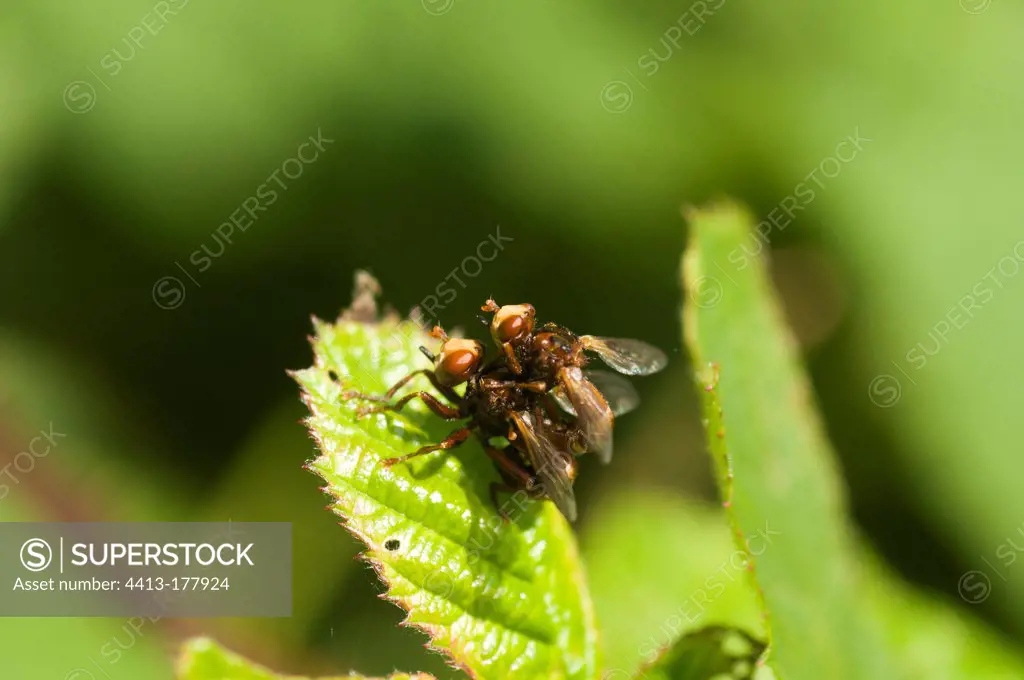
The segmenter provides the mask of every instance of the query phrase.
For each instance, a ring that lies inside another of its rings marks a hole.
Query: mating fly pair
[[[430,334],[442,341],[437,355],[423,347],[419,349],[433,362],[433,368],[413,371],[381,396],[349,392],[345,396],[387,403],[360,408],[357,415],[400,410],[412,399],[419,399],[434,413],[447,420],[468,420],[443,440],[401,457],[381,461],[387,467],[434,451],[454,449],[476,433],[489,457],[494,461],[505,483],[491,485],[491,496],[497,507],[497,492],[524,491],[534,498],[550,498],[570,521],[576,520],[576,504],[572,485],[576,475],[576,457],[591,451],[605,464],[611,460],[614,417],[635,408],[640,400],[630,382],[612,372],[584,370],[591,352],[621,374],[646,375],[662,369],[667,359],[659,349],[638,340],[579,335],[551,322],[536,328],[534,308],[529,304],[500,306],[489,299],[482,309],[493,314],[488,324],[499,354],[486,362],[484,344],[472,339],[449,338],[439,326]],[[428,391],[415,391],[391,402],[396,393],[417,375],[423,374],[447,403]],[[461,396],[454,388],[466,385]]]

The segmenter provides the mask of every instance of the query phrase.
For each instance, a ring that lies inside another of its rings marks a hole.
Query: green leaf
[[[179,660],[178,671],[178,680],[311,680],[304,677],[278,674],[252,663],[233,653],[223,649],[210,639],[204,638],[196,638],[185,643]],[[396,673],[388,676],[388,680],[432,680],[432,675]],[[333,680],[356,680],[365,676],[349,675],[335,678]],[[322,678],[319,680],[332,680],[329,678]]]
[[[722,493],[739,547],[750,553],[769,628],[768,662],[785,680],[808,678],[907,678],[996,680],[1024,677],[1024,661],[999,636],[965,613],[921,594],[896,579],[851,536],[839,474],[810,397],[810,388],[767,282],[763,261],[747,260],[751,266],[735,267],[731,256],[752,233],[750,217],[736,205],[726,204],[693,213],[691,245],[684,258],[683,275],[687,298],[684,319],[687,343],[698,367],[706,430]],[[754,547],[750,539],[763,523],[778,535],[763,549]]]
[[[677,641],[661,655],[653,665],[640,671],[637,680],[751,680],[757,670],[757,661],[764,651],[764,644],[735,629],[723,627],[710,627],[689,634]]]
[[[388,587],[385,597],[408,611],[407,623],[425,631],[431,638],[430,646],[447,654],[453,663],[479,678],[596,678],[599,666],[595,622],[572,530],[551,502],[528,502],[506,505],[514,521],[505,524],[490,501],[489,485],[500,478],[475,439],[452,451],[430,454],[386,469],[379,461],[399,456],[438,441],[459,424],[445,423],[415,400],[402,412],[357,419],[353,413],[361,402],[341,399],[343,390],[380,394],[404,375],[428,365],[416,348],[431,342],[414,323],[388,318],[371,324],[356,319],[355,311],[330,324],[315,320],[315,366],[295,374],[312,415],[307,422],[322,454],[309,465],[327,482],[325,490],[333,497],[332,509],[344,519],[344,526],[367,545],[365,556]],[[421,375],[408,385],[410,390],[430,388]]]
[[[642,663],[651,664],[662,650],[685,634],[710,626],[740,627],[763,639],[763,622],[745,565],[745,555],[736,549],[724,513],[718,508],[689,500],[676,493],[649,487],[623,489],[617,484],[600,493],[600,502],[588,514],[588,521],[581,531],[580,540],[598,620],[602,623],[602,640],[609,667],[631,674]]]
[[[684,312],[685,338],[699,372],[707,437],[739,547],[748,551],[768,618],[770,663],[781,678],[874,679],[894,676],[891,662],[864,604],[862,578],[846,513],[844,492],[824,431],[813,406],[810,385],[799,364],[795,344],[784,325],[761,260],[750,259],[745,267],[736,266],[734,254],[755,237],[750,216],[736,205],[727,203],[692,212],[690,245],[683,261],[683,279],[687,297]],[[753,545],[758,531],[776,532],[770,546]]]

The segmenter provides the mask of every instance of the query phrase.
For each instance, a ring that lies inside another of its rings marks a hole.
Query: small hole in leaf
[[[398,549],[401,545],[399,540],[395,539],[390,539],[385,542],[384,546],[386,550],[390,551],[394,551]]]
[[[332,369],[327,372],[329,373],[328,374],[330,379],[335,382],[339,382],[339,377],[336,371]]]

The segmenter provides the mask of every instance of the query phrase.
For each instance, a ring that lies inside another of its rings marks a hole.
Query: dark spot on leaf
[[[398,549],[401,545],[399,540],[395,539],[390,539],[385,542],[384,546],[386,550],[390,551],[394,551]]]
[[[339,377],[337,373],[332,369],[327,372],[329,373],[328,374],[330,379],[335,382],[339,382]]]

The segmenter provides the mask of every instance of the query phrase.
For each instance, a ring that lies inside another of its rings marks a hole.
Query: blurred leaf
[[[9,222],[9,205],[22,199],[31,174],[30,170],[46,127],[44,110],[39,101],[39,65],[32,52],[34,41],[19,24],[20,11],[11,12],[6,9],[0,16],[0,90],[3,94],[0,106],[0,233],[6,228]]]
[[[1009,644],[980,621],[958,609],[924,595],[901,583],[876,560],[867,559],[867,595],[876,613],[874,617],[888,643],[900,651],[900,660],[908,678],[926,678],[930,680],[1011,680],[1024,677],[1024,660],[1019,649],[1014,651]]]
[[[148,439],[99,377],[45,345],[0,329],[0,485],[0,521],[12,522],[132,520],[155,521],[180,519],[185,498],[174,495],[175,477],[153,464],[140,464],[132,457],[147,447]],[[101,618],[0,618],[0,639],[4,640],[3,677],[31,679],[49,677],[73,680],[105,677],[162,680],[171,676],[164,649],[168,633],[162,623],[139,617]],[[29,449],[31,439],[42,432],[53,433],[54,443],[47,454],[33,457],[31,466],[14,457]]]
[[[641,680],[707,680],[720,678],[724,680],[750,680],[757,669],[756,663],[764,650],[764,644],[736,630],[723,627],[710,627],[688,634],[666,649],[653,665],[640,671],[637,677]]]
[[[654,668],[660,651],[671,646],[674,639],[705,627],[741,627],[763,637],[763,625],[751,587],[731,556],[737,553],[724,512],[669,495],[660,495],[645,489],[614,493],[605,499],[581,541],[610,669],[607,680],[632,677],[638,658]],[[907,677],[934,680],[1009,680],[1024,677],[1024,663],[1011,646],[978,620],[903,585],[874,559],[867,559],[863,594],[874,611],[873,619],[888,642],[900,650],[902,666],[908,669]],[[620,549],[629,540],[638,550]]]
[[[647,487],[622,491],[613,487],[603,496],[581,533],[580,542],[597,617],[601,624],[601,639],[609,668],[634,670],[642,663],[652,663],[661,650],[686,634],[711,625],[741,627],[764,639],[764,624],[747,570],[745,554],[735,548],[724,514],[718,509],[670,493]]]
[[[694,213],[691,246],[684,258],[684,286],[688,294],[684,317],[687,341],[700,371],[706,432],[739,544],[751,551],[769,622],[769,662],[786,678],[840,677],[981,678],[996,680],[1024,677],[1024,662],[984,625],[905,586],[855,546],[844,512],[839,475],[831,468],[831,454],[811,402],[810,391],[769,288],[762,260],[751,260],[752,267],[726,269],[727,257],[750,234],[753,222],[738,206],[725,204]],[[748,539],[762,517],[771,519],[779,534],[760,554],[752,549]],[[891,652],[899,649],[899,667],[885,659],[882,637]]]
[[[239,656],[221,648],[214,642],[206,638],[197,638],[186,642],[179,660],[178,680],[310,680],[296,676],[286,676],[278,674],[244,660]],[[388,676],[388,680],[431,680],[432,675],[396,673]],[[372,680],[363,676],[349,674],[342,677],[354,680],[361,678]],[[341,675],[334,680],[343,680]],[[321,680],[331,680],[325,677]]]
[[[332,516],[323,512],[323,501],[310,492],[316,479],[301,467],[313,446],[301,424],[302,407],[291,399],[288,404],[276,409],[254,432],[214,493],[208,506],[202,509],[197,519],[201,521],[288,521],[293,526],[293,615],[286,619],[244,619],[233,622],[245,628],[260,628],[284,641],[296,642],[304,640],[334,602],[343,580],[354,570],[357,547],[355,540],[322,540],[335,525]],[[253,494],[252,489],[274,489],[271,494]]]
[[[49,430],[60,434],[50,454],[37,457],[30,473],[18,475],[16,483],[10,483],[12,495],[35,496],[41,506],[52,506],[42,516],[69,521],[97,521],[127,518],[137,521],[172,521],[180,518],[189,499],[181,491],[181,480],[167,464],[159,464],[158,447],[129,406],[113,396],[110,387],[95,373],[61,355],[60,350],[0,329],[0,431],[5,424],[13,430],[9,434],[23,439],[22,447],[40,431]],[[0,468],[9,463],[18,450],[0,451]],[[48,493],[53,486],[63,490],[59,497]]]
[[[705,425],[722,492],[732,520],[739,547],[748,551],[768,616],[769,642],[768,660],[782,677],[794,679],[824,677],[837,679],[894,677],[878,632],[865,611],[862,581],[845,512],[844,492],[790,336],[768,284],[763,261],[750,260],[753,266],[739,268],[728,258],[750,238],[754,220],[740,207],[727,203],[691,213],[691,241],[682,266],[687,299],[684,314],[685,338],[700,373]],[[752,542],[765,530],[777,533],[758,553]]]
[[[945,43],[959,47],[934,53],[941,62],[929,59],[928,87],[917,96],[916,115],[881,119],[871,131],[879,143],[850,176],[846,198],[828,221],[836,242],[841,244],[862,295],[861,309],[854,325],[858,374],[849,378],[848,391],[861,390],[865,415],[892,440],[900,455],[897,465],[905,495],[945,547],[958,549],[957,564],[947,567],[946,590],[955,595],[961,571],[985,571],[994,591],[984,607],[997,609],[1019,639],[1024,639],[1024,571],[1000,560],[1000,550],[1016,553],[1009,545],[1024,518],[1018,421],[1024,366],[1019,359],[1019,340],[1024,334],[1024,286],[1017,174],[1024,145],[1019,123],[1024,113],[1024,96],[1009,74],[1024,69],[1024,53],[1009,35],[1018,35],[1024,4],[994,2],[984,14],[956,21],[958,29]],[[976,225],[964,239],[962,225]],[[1005,57],[992,62],[996,50]]]
[[[93,678],[167,680],[172,677],[165,650],[168,634],[162,623],[143,617],[0,617],[0,636],[3,651],[2,678],[33,680],[40,678],[52,678],[66,680],[89,680]],[[23,494],[13,493],[0,500],[0,522],[42,522],[50,519],[36,509]]]
[[[499,479],[490,462],[474,440],[450,453],[437,453],[386,469],[379,460],[399,456],[440,440],[450,427],[415,401],[401,413],[358,420],[353,416],[359,402],[341,400],[342,389],[376,393],[424,364],[417,347],[430,341],[413,323],[384,320],[377,326],[341,319],[334,325],[316,321],[315,367],[295,373],[312,414],[308,422],[323,454],[310,464],[324,479],[345,526],[370,548],[365,556],[388,586],[387,597],[409,611],[407,622],[431,635],[431,645],[480,678],[529,677],[560,678],[594,678],[598,672],[595,623],[571,529],[552,503],[530,503],[514,522],[504,523],[489,500],[489,483]],[[421,375],[409,388],[428,385]]]

